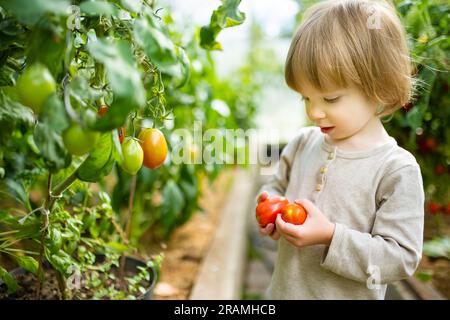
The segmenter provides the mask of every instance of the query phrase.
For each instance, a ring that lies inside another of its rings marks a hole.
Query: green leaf
[[[33,125],[34,121],[33,113],[30,109],[15,101],[11,100],[8,96],[4,94],[3,90],[0,90],[0,121],[3,122],[16,121],[29,126]]]
[[[88,157],[79,168],[76,173],[77,178],[83,181],[92,182],[97,182],[105,176],[109,174],[115,162],[115,157],[114,153],[116,152],[115,148],[113,145],[112,136],[111,132],[104,132],[100,137],[93,150]]]
[[[16,200],[28,207],[28,195],[23,185],[20,181],[18,181],[11,179],[6,179],[5,184],[7,188],[9,195]]]
[[[89,101],[92,102],[101,97],[102,95],[101,91],[95,89],[91,87],[85,78],[81,76],[75,76],[70,83],[69,86],[70,95],[82,105]]]
[[[36,126],[34,132],[34,140],[42,155],[45,158],[47,167],[53,172],[69,166],[71,161],[71,157],[66,150],[63,143],[61,135],[62,131],[67,128],[69,124],[64,107],[61,101],[57,97],[55,93],[46,102],[40,115],[40,120]]]
[[[8,294],[12,294],[16,292],[18,288],[18,285],[16,281],[12,275],[7,272],[7,270],[0,266],[0,279],[7,285],[8,289]]]
[[[17,102],[12,100],[5,94],[3,90],[0,90],[0,125],[2,129],[2,134],[0,137],[0,145],[6,145],[8,140],[17,124],[26,125],[24,126],[31,127],[34,123],[34,119],[33,112],[29,108],[24,106]]]
[[[30,25],[34,25],[44,14],[49,13],[53,13],[57,15],[62,15],[64,16],[68,14],[68,9],[70,5],[70,1],[66,0],[54,0],[50,1],[46,0],[35,0],[31,1],[27,0],[0,0],[0,6],[10,12],[22,23]]]
[[[121,0],[122,5],[127,9],[133,12],[140,12],[142,7],[142,0]]]
[[[73,266],[77,266],[76,262],[65,252],[62,250],[55,254],[52,254],[46,250],[46,257],[47,259],[54,268],[66,277],[70,276],[70,271],[73,270]]]
[[[141,75],[137,68],[135,63],[131,45],[128,41],[123,40],[99,39],[88,43],[88,49],[91,55],[98,61],[104,64],[107,73],[108,81],[113,91],[115,100],[121,101],[121,107],[125,109],[122,113],[112,107],[99,121],[99,125],[105,128],[110,118],[113,118],[116,114],[122,117],[121,125],[125,122],[126,116],[129,112],[138,108],[145,104],[145,91],[141,79]],[[112,130],[112,127],[107,128]]]
[[[419,272],[415,275],[420,281],[425,282],[431,281],[433,277],[433,272],[429,270],[426,270],[428,271]]]
[[[426,241],[424,244],[423,250],[425,254],[429,257],[436,258],[445,258],[450,259],[450,238],[446,237],[442,238],[438,238],[430,241]]]
[[[185,200],[184,196],[177,184],[173,180],[169,180],[166,184],[163,190],[162,195],[163,199],[162,206],[161,211],[162,209],[162,223],[167,227],[171,227],[180,213],[183,208],[185,204]]]
[[[202,48],[209,50],[223,50],[220,44],[215,40],[218,35],[222,29],[239,25],[243,23],[245,19],[245,14],[237,9],[238,7],[241,1],[242,0],[222,0],[222,5],[212,13],[210,24],[201,28],[200,33],[200,44]]]
[[[14,70],[6,66],[4,66],[0,68],[0,87],[5,86],[10,86],[14,85]]]
[[[129,248],[125,245],[117,242],[109,242],[105,244],[107,245],[106,246],[118,252],[118,253],[122,253],[127,251],[128,249]]]
[[[81,12],[91,16],[99,15],[112,16],[116,16],[118,15],[118,11],[116,7],[111,3],[109,3],[105,1],[85,1],[80,4],[80,8]]]
[[[179,62],[178,61],[175,44],[160,30],[153,26],[148,17],[142,17],[135,22],[134,33],[136,41],[156,66],[165,72],[172,73],[171,67]]]
[[[33,257],[27,256],[15,256],[15,259],[19,266],[25,270],[30,272],[36,275],[38,271],[38,263]]]

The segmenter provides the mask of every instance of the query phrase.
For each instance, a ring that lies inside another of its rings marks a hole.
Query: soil
[[[11,295],[7,294],[5,285],[0,286],[0,300],[33,300],[37,299],[37,280],[36,276],[30,273],[26,273],[17,276],[16,279],[19,285],[19,287],[16,293]],[[58,284],[55,270],[47,270],[45,277],[46,279],[45,284],[42,288],[41,293],[41,299],[46,300],[56,300],[61,299],[60,293],[58,288]]]
[[[443,258],[435,259],[429,258],[423,254],[422,260],[416,272],[416,274],[423,272],[432,274],[432,278],[431,282],[432,286],[438,290],[446,299],[450,299],[450,261]],[[436,230],[435,216],[428,214],[425,215],[424,241],[430,240],[437,235]],[[447,236],[450,236],[450,215],[442,215],[442,233]]]
[[[149,248],[149,254],[153,254],[161,252],[165,255],[161,267],[160,279],[154,290],[154,299],[159,300],[163,300],[170,299],[174,300],[183,299],[188,299],[203,259],[210,245],[219,221],[220,215],[235,174],[235,170],[232,169],[223,171],[211,187],[204,178],[202,184],[202,190],[203,194],[200,200],[200,205],[204,210],[204,212],[195,213],[189,221],[175,231],[167,244],[161,242],[158,247]]]

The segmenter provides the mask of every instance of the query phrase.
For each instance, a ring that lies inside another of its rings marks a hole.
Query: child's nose
[[[309,118],[313,121],[325,118],[326,114],[325,113],[321,108],[314,106],[311,103],[310,105],[307,109],[307,113]]]

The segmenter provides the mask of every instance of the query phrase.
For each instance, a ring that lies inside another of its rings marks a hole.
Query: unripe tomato
[[[79,156],[83,155],[90,152],[95,145],[99,137],[100,133],[98,132],[87,129],[84,129],[79,125],[75,123],[63,132],[62,136],[64,144],[66,148],[71,154]]]
[[[168,150],[166,139],[161,131],[155,128],[146,128],[141,131],[138,138],[144,153],[144,158],[143,165],[151,169],[154,169],[160,166],[165,160],[167,156]]]
[[[123,161],[121,164],[122,169],[126,172],[132,175],[136,174],[142,166],[143,161],[144,157],[144,153],[139,143],[135,140],[131,138],[127,138],[121,146],[123,155]]]
[[[293,203],[286,205],[281,211],[283,221],[297,225],[299,225],[303,224],[306,219],[307,215],[306,211],[303,206],[300,205],[296,203]]]
[[[26,68],[22,75],[19,78],[17,82],[17,91],[20,102],[29,107],[37,114],[40,112],[43,105],[50,95],[56,91],[56,84],[54,79],[47,67],[40,63],[36,63]]]
[[[260,226],[263,227],[270,223],[274,223],[278,214],[280,214],[285,206],[289,204],[289,201],[285,197],[277,196],[271,196],[273,197],[268,197],[263,200],[259,202],[258,206],[256,208],[256,218]]]

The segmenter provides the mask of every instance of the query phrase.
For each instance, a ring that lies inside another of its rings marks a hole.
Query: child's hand
[[[279,213],[275,222],[277,232],[293,245],[300,248],[302,247],[319,244],[330,245],[333,236],[335,224],[331,222],[328,219],[313,203],[306,199],[301,200],[296,200],[295,202],[303,206],[306,210],[308,214],[307,218],[303,225],[295,225],[284,221]]]
[[[280,238],[280,234],[277,230],[274,223],[268,223],[264,228],[260,227],[259,228],[260,234],[264,236],[270,236],[273,240],[277,240]]]

